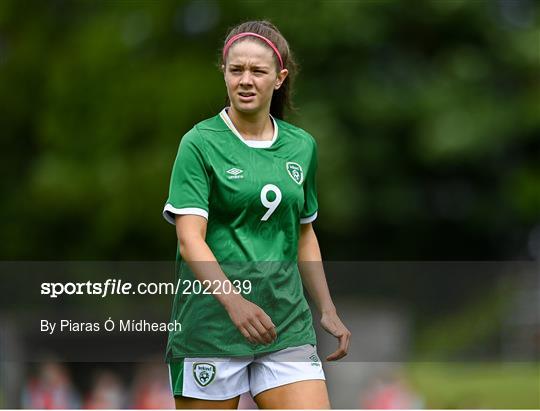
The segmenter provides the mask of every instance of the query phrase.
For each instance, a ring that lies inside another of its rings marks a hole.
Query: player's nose
[[[249,70],[244,70],[240,78],[240,84],[243,85],[247,85],[252,84],[252,76]]]

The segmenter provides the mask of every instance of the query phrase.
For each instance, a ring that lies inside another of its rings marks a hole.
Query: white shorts
[[[310,344],[293,347],[266,354],[244,357],[212,358],[186,358],[181,361],[169,363],[169,372],[173,395],[200,399],[215,400],[223,400],[233,398],[249,391],[253,397],[266,390],[294,382],[306,380],[325,380],[323,368],[316,351],[316,347]]]

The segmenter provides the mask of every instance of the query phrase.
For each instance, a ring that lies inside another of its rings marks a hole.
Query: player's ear
[[[279,89],[286,78],[288,74],[288,70],[286,69],[282,69],[278,74],[275,85],[275,90]]]

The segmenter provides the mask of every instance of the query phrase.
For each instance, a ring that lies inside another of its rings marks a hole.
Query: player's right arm
[[[229,281],[205,240],[206,236],[207,220],[203,216],[185,214],[185,215],[175,215],[176,231],[179,242],[179,250],[183,260],[187,262],[197,279],[202,282],[207,280],[212,284],[211,291]],[[228,313],[233,323],[250,343],[269,344],[276,338],[275,326],[270,318],[260,307],[244,298],[241,294],[211,293],[223,306]]]

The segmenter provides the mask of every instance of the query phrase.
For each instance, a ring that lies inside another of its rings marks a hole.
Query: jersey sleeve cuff
[[[168,223],[175,225],[175,215],[196,215],[201,216],[208,219],[208,211],[201,208],[192,207],[184,208],[177,208],[173,207],[170,203],[167,203],[164,208],[163,212],[163,216]]]
[[[313,222],[317,217],[318,213],[317,210],[314,214],[308,217],[302,218],[300,220],[300,224],[307,224]]]

